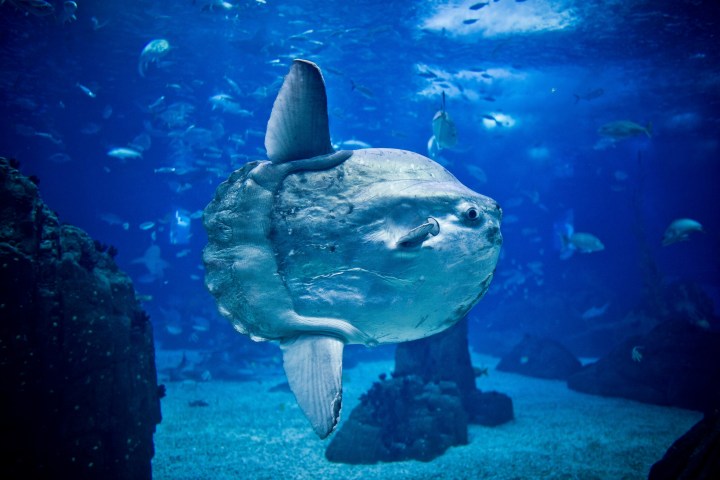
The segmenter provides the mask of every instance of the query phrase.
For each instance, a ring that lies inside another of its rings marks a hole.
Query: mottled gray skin
[[[347,343],[375,344],[413,340],[437,333],[458,321],[484,295],[492,278],[502,239],[499,228],[500,212],[495,201],[467,189],[440,165],[416,153],[389,149],[365,149],[276,165],[266,161],[248,164],[223,183],[205,213],[205,225],[211,240],[204,253],[208,288],[216,296],[221,313],[234,323],[236,329],[257,339],[286,339],[305,332],[335,336]],[[409,246],[398,244],[398,240],[431,217],[440,225],[438,234]],[[474,211],[476,218],[468,218],[468,211]]]
[[[366,149],[357,151],[342,164],[329,171],[303,172],[288,176],[283,183],[273,209],[272,244],[277,256],[280,275],[285,281],[296,311],[305,316],[336,316],[344,319],[357,330],[327,331],[351,343],[371,344],[403,342],[428,336],[443,330],[462,318],[487,290],[494,271],[502,239],[499,230],[500,212],[495,202],[464,187],[449,172],[433,161],[412,152],[389,149]],[[435,219],[440,230],[408,246],[399,241],[409,232],[429,219]],[[476,209],[477,219],[468,219],[466,211]]]
[[[268,161],[249,163],[235,172],[217,188],[215,197],[204,211],[204,223],[210,240],[202,255],[207,272],[205,281],[209,290],[216,298],[220,313],[231,321],[239,332],[250,335],[254,340],[287,339],[304,330],[312,330],[313,321],[325,325],[337,323],[336,319],[304,319],[295,312],[289,293],[277,269],[277,263],[274,250],[270,242],[271,216],[276,194],[284,178],[291,172],[313,168],[331,168],[348,157],[351,152],[339,152],[332,154],[289,163],[275,164]]]

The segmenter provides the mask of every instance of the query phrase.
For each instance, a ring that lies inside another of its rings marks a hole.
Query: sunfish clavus
[[[299,405],[320,437],[327,437],[338,423],[342,395],[341,379],[343,347],[346,343],[377,344],[415,340],[442,331],[460,320],[484,295],[493,276],[502,241],[500,230],[501,210],[494,200],[469,190],[439,164],[414,152],[376,148],[334,152],[330,142],[325,85],[319,68],[311,62],[296,59],[285,79],[268,122],[265,144],[269,159],[247,163],[219,186],[203,217],[209,240],[203,254],[207,287],[217,300],[219,311],[241,332],[257,340],[277,340],[281,344],[285,372]]]

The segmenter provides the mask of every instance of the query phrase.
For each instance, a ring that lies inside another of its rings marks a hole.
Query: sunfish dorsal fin
[[[295,396],[298,404],[310,422],[314,430],[321,439],[325,438],[333,431],[339,420],[342,396],[342,358],[344,343],[336,337],[324,335],[302,335],[296,338],[281,343],[284,367],[289,385]]]
[[[269,159],[274,163],[281,163],[323,155],[334,152],[330,140],[327,107],[327,100],[324,82],[320,69],[314,63],[304,60],[295,60],[287,76],[274,103],[268,124],[265,139],[265,146]]]

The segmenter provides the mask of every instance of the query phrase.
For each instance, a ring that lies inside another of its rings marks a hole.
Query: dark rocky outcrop
[[[456,384],[470,423],[493,426],[510,421],[513,417],[512,401],[507,395],[496,392],[482,392],[475,387],[476,372],[471,363],[468,342],[467,320],[464,319],[452,327],[440,333],[424,339],[398,344],[396,351],[395,377],[411,375],[418,375],[425,383],[452,382]]]
[[[661,460],[655,463],[651,468],[648,480],[715,480],[720,478],[720,410],[706,413],[705,417],[696,424],[686,433],[673,443]]]
[[[526,335],[524,339],[513,348],[511,352],[503,356],[497,367],[497,370],[517,373],[529,376],[547,379],[566,379],[571,375],[579,371],[582,366],[578,359],[560,343],[555,340]]]
[[[453,382],[425,383],[417,376],[405,376],[375,383],[361,399],[361,404],[353,410],[347,421],[333,438],[326,451],[326,457],[329,461],[356,464],[365,464],[413,459],[424,461],[429,461],[443,453],[450,446],[467,444],[467,418],[456,386]]]
[[[627,398],[642,402],[680,407],[704,411],[720,407],[720,333],[712,332],[682,320],[671,320],[658,325],[645,336],[632,338],[623,342],[609,354],[570,377],[567,382],[570,388],[586,393]]]
[[[163,391],[157,384],[154,359],[152,331],[148,316],[139,307],[130,278],[119,270],[110,254],[113,250],[93,240],[77,227],[59,224],[57,217],[40,199],[36,185],[20,174],[11,162],[0,159],[0,362],[0,428],[3,478],[72,478],[151,479],[152,437],[160,416],[159,398]]]
[[[512,400],[506,395],[495,392],[480,392],[475,386],[475,372],[470,362],[467,340],[467,322],[463,320],[446,331],[428,338],[397,345],[394,378],[375,383],[334,436],[326,451],[326,456],[330,461],[348,463],[372,463],[412,459],[429,461],[445,452],[448,447],[467,443],[467,422],[492,426],[504,423],[513,418]]]

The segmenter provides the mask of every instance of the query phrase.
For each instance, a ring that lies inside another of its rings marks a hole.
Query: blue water
[[[442,91],[458,131],[458,145],[435,158],[470,188],[497,199],[504,209],[504,246],[496,277],[487,295],[469,315],[472,346],[495,352],[528,332],[564,340],[578,355],[598,355],[613,345],[577,340],[599,324],[615,324],[646,301],[647,283],[689,282],[719,304],[720,218],[717,214],[720,140],[720,61],[716,45],[720,10],[715,1],[491,1],[477,11],[468,7],[478,2],[403,2],[235,1],[229,10],[202,0],[110,2],[78,0],[77,20],[62,24],[55,16],[35,17],[7,2],[0,6],[0,155],[19,159],[22,172],[38,176],[43,198],[65,221],[79,226],[99,240],[118,247],[117,262],[133,279],[155,326],[156,342],[160,348],[225,348],[246,340],[221,319],[203,283],[201,252],[207,240],[199,217],[218,184],[247,160],[264,158],[263,135],[277,90],[294,57],[315,61],[325,73],[333,143],[358,140],[376,147],[402,148],[427,155],[433,115],[440,109]],[[573,229],[598,236],[606,249],[561,258],[553,228],[569,215],[572,211]],[[699,221],[705,229],[687,241],[662,248],[660,240],[670,221],[684,216]],[[651,126],[651,132],[612,142],[597,134],[600,126],[620,119]],[[171,50],[139,76],[139,55],[148,41],[167,38]],[[210,96],[228,93],[245,112],[236,114],[212,108]],[[122,160],[107,155],[108,150],[131,145],[142,151],[142,158]],[[152,272],[139,260],[155,244],[162,260]],[[593,306],[605,312],[583,317]]]

